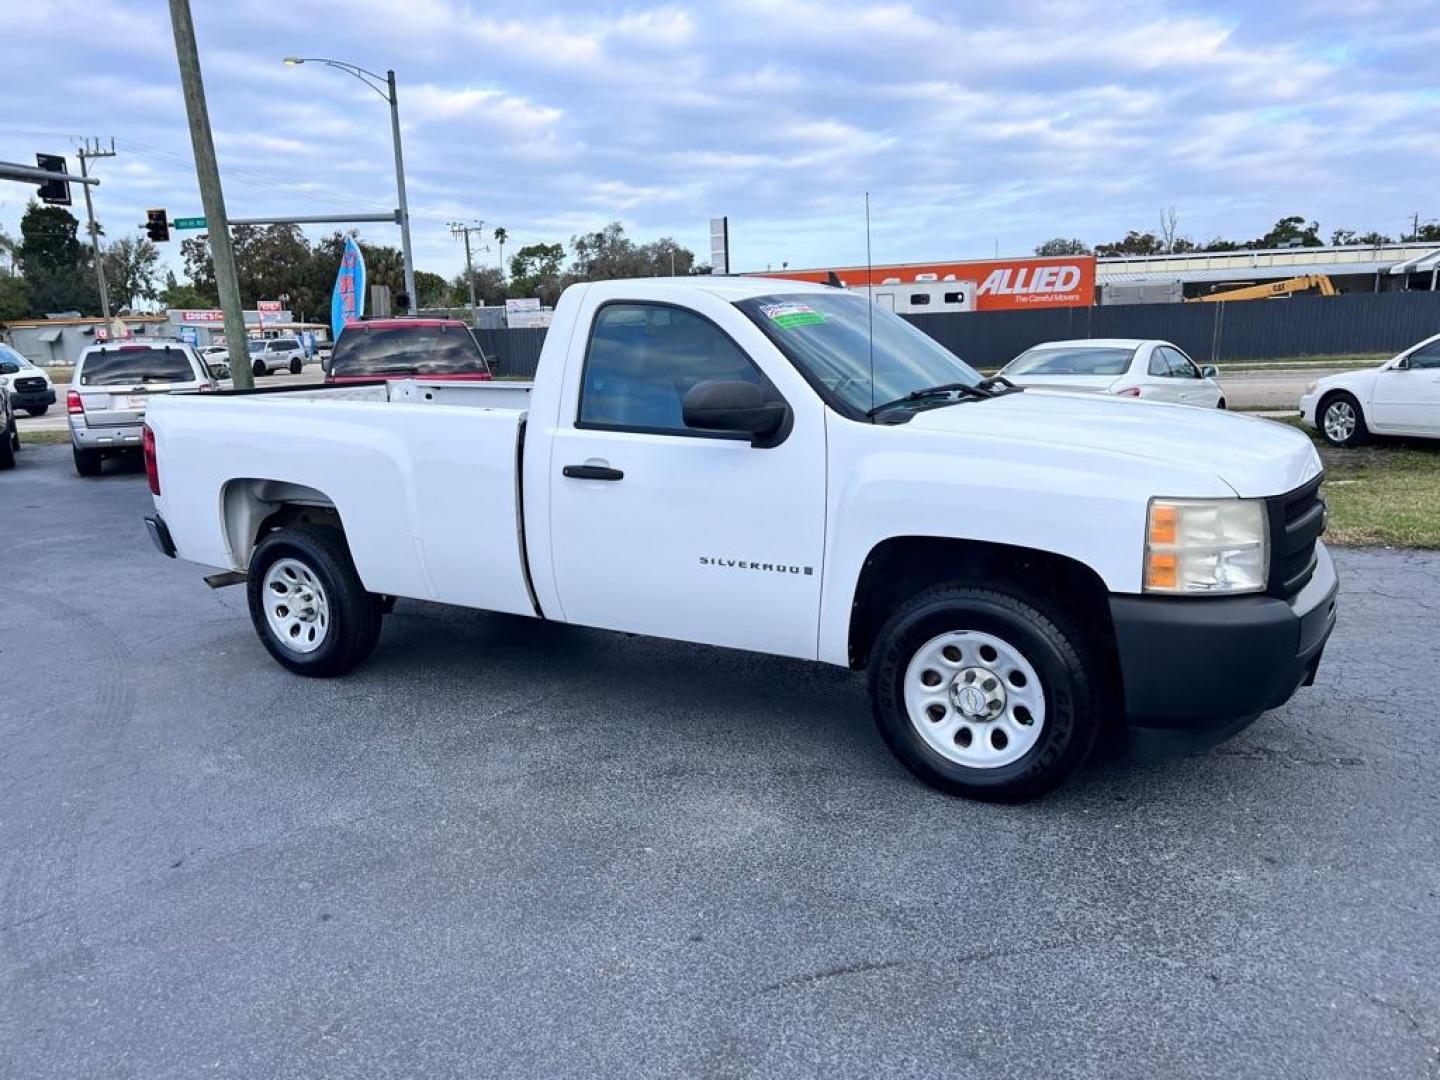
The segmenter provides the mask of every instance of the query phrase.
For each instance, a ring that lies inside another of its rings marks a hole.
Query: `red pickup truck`
[[[396,318],[354,322],[345,327],[335,345],[326,373],[326,383],[339,383],[423,376],[462,380],[490,380],[493,376],[483,353],[469,327],[461,321],[452,319]]]

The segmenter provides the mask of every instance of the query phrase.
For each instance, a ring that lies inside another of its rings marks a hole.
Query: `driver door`
[[[754,358],[783,363],[775,349],[738,310],[720,301],[708,312],[650,301],[609,300],[582,311],[576,333],[587,335],[580,378],[567,377],[569,388],[554,434],[549,465],[552,562],[555,588],[567,622],[805,658],[816,656],[824,540],[826,455],[823,408],[812,398],[791,398],[792,425],[776,445],[754,447],[748,438],[685,427],[682,404],[686,392],[702,380],[751,381],[785,400]]]
[[[1371,414],[1377,428],[1440,435],[1440,339],[1416,348],[1404,358],[1405,367],[1389,367],[1377,375],[1371,400]]]

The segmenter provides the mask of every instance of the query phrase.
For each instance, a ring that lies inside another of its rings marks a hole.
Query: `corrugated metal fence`
[[[1440,331],[1440,292],[1399,292],[1296,297],[1280,300],[1100,306],[1016,312],[983,312],[905,316],[912,322],[972,364],[997,367],[1037,343],[1048,340],[1097,337],[1160,338],[1174,342],[1199,361],[1216,362],[1299,356],[1395,351]]]
[[[978,366],[999,367],[1036,343],[1055,339],[1109,337],[1160,338],[1173,341],[1202,363],[1285,357],[1395,351],[1440,331],[1440,292],[1398,292],[1219,303],[1116,305],[1013,312],[982,312],[903,316],[963,358]],[[534,374],[545,335],[545,329],[477,330],[476,335],[487,355],[499,360],[498,374],[530,378]]]

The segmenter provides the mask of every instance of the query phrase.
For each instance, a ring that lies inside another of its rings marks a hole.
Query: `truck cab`
[[[1232,731],[1312,680],[1335,617],[1336,575],[1322,543],[1321,463],[1304,435],[1262,420],[1149,402],[1023,389],[981,375],[908,323],[847,291],[772,279],[702,278],[603,282],[572,286],[558,305],[533,386],[410,379],[387,384],[165,401],[151,416],[157,514],[149,522],[161,550],[229,571],[247,582],[256,630],[272,657],[302,675],[337,675],[354,668],[375,645],[384,610],[394,597],[442,601],[589,626],[801,658],[866,671],[878,730],[903,763],[926,782],[961,795],[1008,800],[1039,795],[1079,767],[1107,722],[1209,733]]]

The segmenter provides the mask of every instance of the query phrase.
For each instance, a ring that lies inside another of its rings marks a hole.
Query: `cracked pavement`
[[[891,759],[872,728],[860,677],[794,662],[401,602],[371,663],[339,682],[299,680],[272,663],[251,632],[241,590],[208,591],[197,568],[159,558],[139,522],[150,500],[138,469],[79,481],[64,447],[30,447],[0,483],[6,573],[0,604],[0,1077],[796,1076],[1101,1077],[1440,1077],[1440,619],[1440,553],[1340,551],[1341,617],[1315,687],[1208,754],[1164,761],[1100,760],[1046,801],[1014,808],[965,803],[923,789]]]

